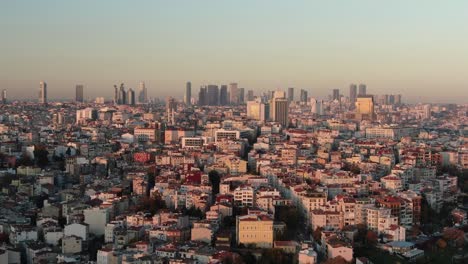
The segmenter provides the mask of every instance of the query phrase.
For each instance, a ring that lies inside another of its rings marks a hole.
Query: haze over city
[[[7,89],[11,99],[35,98],[39,80],[47,80],[50,99],[62,99],[73,98],[75,84],[84,84],[87,100],[102,96],[111,99],[113,85],[122,82],[135,89],[140,81],[145,81],[151,97],[181,96],[186,81],[191,81],[194,88],[204,85],[238,82],[240,86],[260,92],[270,90],[296,87],[308,90],[309,94],[324,99],[333,88],[345,89],[352,83],[364,82],[376,93],[403,93],[407,102],[434,102],[465,103],[468,80],[466,73],[468,66],[468,30],[467,1],[391,1],[384,3],[373,1],[138,1],[47,1],[1,1],[0,6],[0,28],[2,35],[0,46],[0,89]]]

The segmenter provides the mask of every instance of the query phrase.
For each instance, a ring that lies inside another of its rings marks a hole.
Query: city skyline
[[[369,1],[354,3],[303,1],[283,3],[268,3],[269,8],[265,11],[263,1],[227,3],[204,2],[181,5],[156,1],[143,1],[137,6],[113,0],[113,12],[107,12],[107,1],[81,3],[45,1],[8,1],[0,4],[0,26],[4,34],[2,43],[0,69],[0,88],[8,90],[9,98],[32,98],[31,89],[36,89],[38,81],[45,80],[49,85],[50,99],[73,98],[73,87],[82,82],[87,88],[87,99],[99,96],[112,97],[109,89],[115,82],[123,82],[135,90],[140,80],[145,80],[149,96],[162,98],[170,96],[182,99],[186,81],[191,81],[194,90],[201,85],[238,83],[246,89],[260,91],[289,88],[305,89],[314,97],[326,97],[331,89],[338,88],[342,91],[348,89],[350,83],[365,83],[377,94],[393,93],[404,94],[409,102],[429,102],[464,103],[465,90],[468,85],[464,70],[468,65],[465,32],[466,17],[463,11],[468,4],[461,1],[448,4],[425,0],[423,6],[416,2],[396,1],[383,5]],[[82,12],[87,14],[86,22],[79,19]],[[206,39],[214,39],[207,45],[202,45]],[[93,4],[91,9],[86,3]]]

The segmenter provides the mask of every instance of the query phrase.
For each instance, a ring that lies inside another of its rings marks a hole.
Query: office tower
[[[127,104],[131,105],[135,105],[136,102],[135,97],[135,93],[133,89],[132,88],[129,88],[128,92],[127,90]]]
[[[388,104],[393,105],[395,104],[395,95],[391,94],[393,95],[389,95],[388,100]]]
[[[307,103],[308,93],[306,90],[302,89],[301,88],[300,95],[300,102],[303,103]]]
[[[273,97],[270,104],[270,116],[273,121],[278,122],[285,128],[287,127],[289,123],[288,119],[289,105],[287,98],[286,100],[286,95],[284,91],[275,91],[273,95]]]
[[[228,96],[227,85],[221,85],[221,86],[219,94],[219,104],[225,106],[223,105],[228,105],[228,100],[229,100]]]
[[[207,90],[207,95],[208,105],[210,105],[215,106],[219,104],[219,89],[217,85],[208,85]]]
[[[367,95],[366,90],[366,85],[364,84],[359,84],[359,91],[358,95],[360,96],[364,96]]]
[[[355,108],[354,107],[356,101],[357,95],[357,85],[355,84],[350,84],[349,91],[349,98],[351,106],[351,108]]]
[[[365,96],[358,96],[356,102],[356,118],[359,120],[373,120],[374,118],[374,99],[372,95],[367,95]]]
[[[294,89],[295,88],[291,87],[289,89],[288,87],[288,92],[287,97],[289,102],[295,101],[294,100]],[[301,91],[302,93],[302,90]]]
[[[310,98],[310,101],[311,113],[316,114],[317,114],[317,100],[314,98]]]
[[[127,104],[127,95],[125,90],[124,85],[125,84],[121,83],[118,96],[118,104]]]
[[[422,118],[425,119],[430,119],[431,117],[431,106],[430,104],[426,104],[424,105],[423,106],[423,113]]]
[[[260,98],[256,98],[256,99],[248,101],[247,102],[247,117],[255,120],[264,121],[268,118],[268,107],[262,102]]]
[[[238,87],[237,83],[233,83],[229,84],[229,98],[230,104],[237,104],[238,102]]]
[[[117,85],[114,85],[114,94],[113,103],[115,104],[119,104],[119,91]]]
[[[245,102],[245,89],[243,88],[239,88],[238,91],[238,102],[242,104],[243,103]]]
[[[143,104],[148,102],[147,91],[147,89],[144,82],[140,82],[139,84],[138,93],[138,102]]]
[[[399,94],[395,96],[395,105],[401,105],[402,103],[402,96],[403,95]]]
[[[340,94],[339,89],[333,89],[332,101],[333,100],[341,101],[340,100]]]
[[[247,101],[253,101],[254,99],[254,91],[252,90],[248,90],[247,95]]]
[[[76,85],[75,90],[76,90],[76,94],[75,101],[78,102],[83,102],[84,100],[84,89],[83,85]]]
[[[270,106],[271,118],[272,116],[273,121],[278,122],[285,128],[288,127],[289,122],[288,118],[289,106],[288,100],[285,98],[274,98]]]
[[[199,91],[199,95],[198,104],[199,106],[203,106],[207,104],[207,91],[206,87],[201,86]]]
[[[7,90],[5,89],[2,90],[1,100],[3,104],[6,104],[7,102]]]
[[[39,103],[43,104],[47,104],[47,84],[43,81],[40,82],[39,97]]]
[[[186,85],[184,97],[184,102],[186,105],[190,105],[191,103],[191,83],[190,81],[186,83]]]

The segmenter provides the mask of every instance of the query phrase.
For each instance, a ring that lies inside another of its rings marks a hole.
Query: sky
[[[40,80],[47,81],[49,98],[73,98],[75,84],[85,84],[85,97],[92,99],[97,96],[111,98],[114,84],[125,83],[128,88],[137,88],[139,81],[145,81],[150,97],[182,96],[186,81],[192,81],[192,96],[197,96],[199,85],[236,82],[247,90],[251,89],[257,92],[295,87],[297,97],[300,89],[306,89],[312,97],[322,98],[330,94],[332,89],[339,88],[344,95],[349,95],[349,83],[366,83],[370,94],[403,94],[403,100],[410,102],[444,102],[467,103],[468,83],[468,1],[462,0],[394,0],[390,1],[370,0],[285,1],[225,0],[149,1],[129,0],[39,0],[0,1],[0,89],[7,89],[10,98],[36,98]]]

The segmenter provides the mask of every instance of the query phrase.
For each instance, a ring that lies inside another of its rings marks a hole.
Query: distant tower
[[[127,95],[125,90],[124,85],[125,84],[121,83],[119,91],[118,104],[127,104]]]
[[[244,103],[245,101],[245,89],[243,88],[239,88],[238,91],[238,102],[240,103]]]
[[[288,89],[288,101],[290,102],[294,101],[294,89],[295,88],[291,87],[289,88]]]
[[[140,82],[139,84],[138,95],[138,102],[143,104],[148,102],[147,91],[147,87],[146,89],[145,84],[144,82]]]
[[[356,116],[358,120],[373,120],[375,115],[374,106],[374,99],[372,95],[368,95],[364,96],[358,96],[356,102]]]
[[[254,99],[254,91],[252,90],[248,90],[247,95],[247,101],[253,101]]]
[[[47,104],[47,84],[43,81],[40,82],[39,97],[39,103],[43,104]]]
[[[367,95],[366,91],[366,87],[367,88],[365,84],[359,84],[359,91],[358,96],[363,96]]]
[[[75,90],[76,90],[76,94],[75,101],[78,102],[83,102],[84,100],[84,89],[83,85],[76,85]]]
[[[238,87],[237,83],[233,83],[229,84],[229,98],[230,104],[237,104],[238,102]]]
[[[285,128],[288,126],[289,122],[288,117],[289,107],[289,103],[287,99],[284,91],[275,91],[272,99],[270,105],[270,117],[274,120],[272,121],[278,122]]]
[[[119,91],[117,85],[114,85],[114,98],[113,100],[114,104],[119,104]]]
[[[7,90],[5,89],[2,90],[1,99],[2,103],[5,104],[7,103]]]
[[[191,82],[187,82],[186,85],[185,93],[184,98],[184,102],[186,105],[190,105],[191,103]]]
[[[131,87],[127,92],[127,104],[131,105],[135,105],[136,102],[135,97],[135,93],[133,89]]]
[[[339,102],[340,98],[340,93],[339,89],[333,89],[333,93],[332,100],[338,100]]]
[[[300,95],[300,102],[303,103],[307,103],[308,93],[306,90],[302,89],[301,88]]]
[[[207,104],[213,106],[218,105],[219,103],[219,89],[217,85],[208,85],[207,92]]]
[[[203,106],[207,104],[207,88],[203,86],[200,87],[198,103],[199,106]]]
[[[223,106],[228,104],[228,96],[227,85],[221,85],[220,91],[219,94],[219,104]]]
[[[357,95],[357,85],[355,84],[350,84],[349,91],[349,99],[351,104],[351,108],[354,108],[354,105],[356,101]]]

